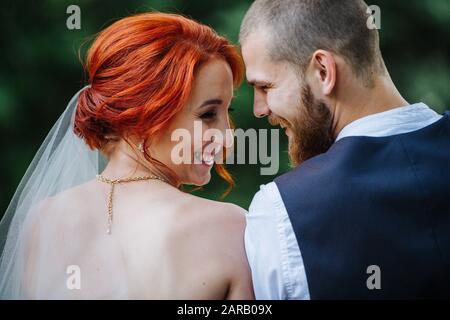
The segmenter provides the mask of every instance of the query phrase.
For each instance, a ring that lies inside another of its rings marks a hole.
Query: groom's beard
[[[332,115],[330,110],[324,102],[316,99],[315,98],[309,86],[305,85],[301,90],[301,104],[298,108],[298,116],[294,119],[290,123],[284,119],[273,114],[269,116],[269,122],[273,125],[282,124],[290,130],[289,143],[289,157],[292,166],[296,167],[305,161],[309,159],[325,152],[330,148],[334,140],[332,130]]]

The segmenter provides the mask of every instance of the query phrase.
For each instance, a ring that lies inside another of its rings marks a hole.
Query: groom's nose
[[[264,98],[265,97],[263,97],[255,92],[254,99],[254,103],[253,110],[255,117],[260,118],[267,116],[270,114],[270,110]]]

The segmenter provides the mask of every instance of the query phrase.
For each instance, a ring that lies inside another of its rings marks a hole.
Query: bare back
[[[182,192],[162,182],[152,181],[125,184],[116,186],[114,197],[112,233],[107,235],[107,197],[110,186],[94,181],[61,193],[49,200],[40,208],[38,218],[31,224],[30,245],[27,250],[29,259],[27,273],[32,279],[29,290],[31,298],[130,299],[218,299],[231,298],[248,299],[253,298],[250,273],[245,254],[243,238],[245,224],[244,211],[236,206],[203,199]],[[72,268],[80,273],[80,289],[69,288]]]

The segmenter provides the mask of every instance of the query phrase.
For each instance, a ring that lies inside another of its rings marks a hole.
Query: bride
[[[195,149],[195,137],[190,147],[192,162],[175,164],[171,157],[175,143],[171,138],[172,131],[181,128],[193,133],[194,121],[200,121],[203,129],[217,129],[225,133],[229,127],[228,109],[233,95],[233,88],[239,84],[243,76],[243,66],[237,50],[225,39],[208,27],[178,15],[158,13],[146,13],[118,20],[99,34],[89,50],[86,65],[90,84],[75,95],[37,153],[14,196],[0,225],[2,253],[0,264],[0,298],[5,299],[252,299],[253,295],[250,271],[245,254],[243,237],[245,224],[244,210],[234,205],[202,199],[180,190],[181,185],[206,185],[210,179],[210,170],[214,166],[221,177],[232,185],[231,177],[222,165],[213,163],[225,156],[226,141],[200,138],[200,150]],[[203,150],[212,144],[221,152],[208,153]]]

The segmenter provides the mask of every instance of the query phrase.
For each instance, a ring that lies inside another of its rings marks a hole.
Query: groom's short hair
[[[385,69],[379,47],[379,36],[376,28],[370,29],[367,24],[369,17],[366,3],[362,0],[256,0],[249,9],[242,23],[239,39],[241,44],[257,29],[269,32],[269,54],[274,61],[287,61],[299,66],[302,73],[304,73],[312,55],[318,49],[328,50],[342,56],[351,67],[355,75],[361,78],[366,86],[371,86],[373,82],[373,74],[383,73]]]

